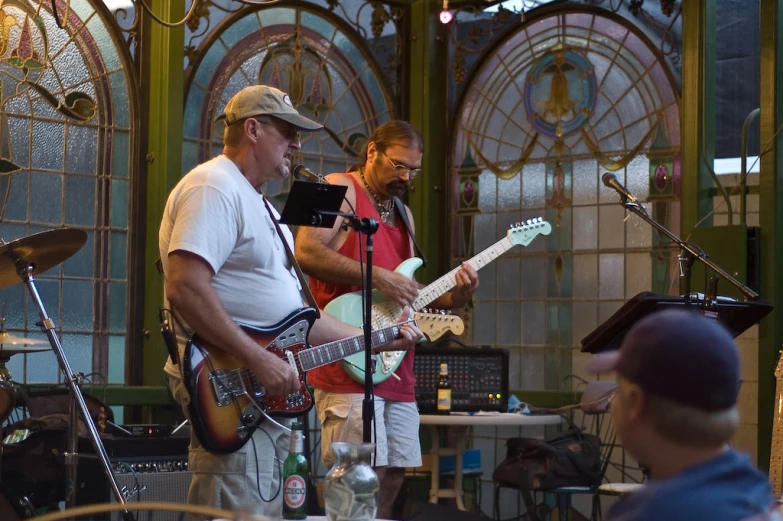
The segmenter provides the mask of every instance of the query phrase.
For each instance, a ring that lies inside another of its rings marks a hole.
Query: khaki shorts
[[[288,455],[290,444],[290,433],[267,420],[256,429],[251,439],[239,450],[230,454],[212,454],[202,447],[191,429],[188,464],[192,477],[187,500],[189,504],[210,506],[230,511],[281,518],[283,493],[281,489],[282,463]],[[170,367],[166,367],[170,389],[187,417],[190,397],[180,375]],[[293,420],[275,418],[281,424],[289,427]]]
[[[376,444],[374,466],[379,467],[385,466],[402,468],[421,466],[421,451],[419,437],[419,415],[415,402],[396,402],[374,396],[375,420],[372,437]],[[314,393],[317,416],[322,426],[322,438],[321,451],[323,464],[329,469],[334,463],[334,458],[331,448],[331,443],[337,441],[361,442],[363,438],[362,425],[362,408],[363,394],[349,394],[331,393],[316,388]]]

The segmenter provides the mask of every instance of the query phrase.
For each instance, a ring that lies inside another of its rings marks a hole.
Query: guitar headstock
[[[776,378],[779,379],[783,378],[783,351],[780,351],[780,356],[774,373]]]
[[[519,222],[511,226],[507,233],[507,237],[516,245],[527,246],[537,235],[549,235],[551,232],[551,225],[541,217],[537,217],[523,222]]]
[[[414,316],[419,328],[430,342],[436,340],[448,332],[450,332],[456,335],[461,335],[464,331],[464,321],[458,316],[449,314],[416,312]]]

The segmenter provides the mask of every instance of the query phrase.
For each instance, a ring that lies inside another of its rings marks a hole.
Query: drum
[[[4,364],[0,363],[0,425],[8,418],[13,411],[15,407],[16,394],[13,382],[12,382],[10,373],[7,373]],[[3,374],[4,368],[7,376]]]
[[[3,330],[2,323],[4,319],[0,318],[0,425],[4,422],[13,411],[15,407],[16,397],[12,376],[6,365],[6,364],[14,354],[32,353],[50,351],[50,348],[36,347],[31,347],[36,344],[44,344],[48,341],[37,339],[15,336]]]

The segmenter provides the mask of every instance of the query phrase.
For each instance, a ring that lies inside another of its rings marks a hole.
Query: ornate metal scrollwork
[[[453,55],[451,70],[453,80],[459,85],[463,84],[471,67],[467,62],[475,62],[479,56],[496,43],[507,31],[512,29],[525,19],[525,13],[546,3],[538,0],[522,0],[521,11],[511,11],[499,3],[497,11],[491,15],[484,11],[486,6],[465,5],[454,10],[454,20],[450,33]],[[674,0],[660,0],[660,13],[645,7],[645,0],[599,0],[570,0],[565,4],[597,6],[625,16],[637,24],[642,25],[660,37],[658,49],[671,63],[675,68],[679,67],[681,59],[679,42],[680,38],[679,24],[681,20],[682,4]]]

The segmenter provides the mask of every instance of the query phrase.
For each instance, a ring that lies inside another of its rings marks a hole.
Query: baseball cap
[[[638,322],[628,331],[618,351],[594,355],[588,363],[588,370],[595,373],[614,371],[638,385],[647,393],[665,398],[677,403],[709,412],[715,412],[729,409],[736,404],[740,383],[739,354],[731,334],[715,318],[707,317],[698,312],[679,309],[671,309],[651,314]]]
[[[294,107],[288,94],[276,88],[265,85],[253,85],[244,88],[232,97],[227,104],[221,117],[225,119],[227,125],[253,116],[266,115],[274,116],[287,122],[304,131],[313,131],[323,129],[322,125],[301,115]]]

